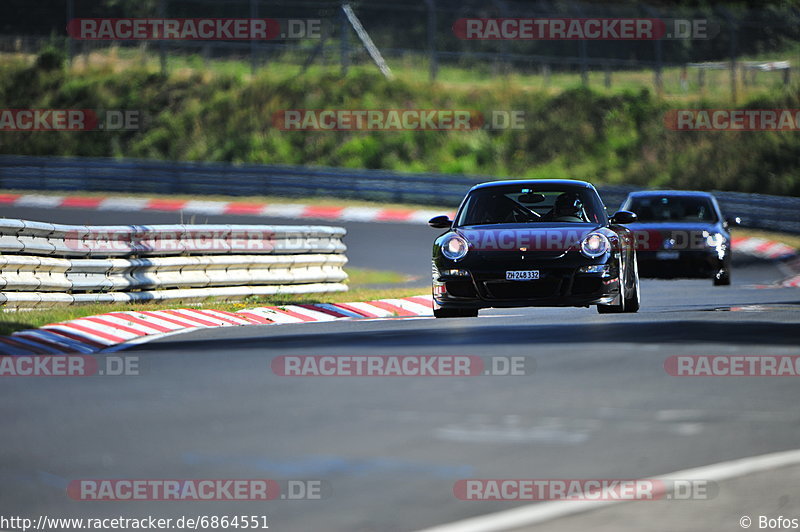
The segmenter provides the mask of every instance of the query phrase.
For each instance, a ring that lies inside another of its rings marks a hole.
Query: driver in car
[[[583,207],[582,203],[577,194],[571,193],[562,193],[556,199],[553,208],[547,216],[548,220],[563,222],[584,222]]]

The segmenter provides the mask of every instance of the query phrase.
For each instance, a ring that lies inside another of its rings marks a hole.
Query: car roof
[[[646,196],[686,196],[709,197],[714,197],[711,193],[703,191],[668,190],[646,190],[642,191],[638,191],[632,192],[628,195],[637,197]]]
[[[518,180],[506,180],[486,182],[475,185],[471,190],[514,185],[529,185],[533,187],[552,186],[560,186],[576,188],[595,188],[590,183],[578,180],[562,179],[520,179]]]

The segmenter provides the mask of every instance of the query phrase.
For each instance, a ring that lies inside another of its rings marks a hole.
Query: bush
[[[48,46],[40,52],[36,60],[36,68],[45,71],[59,70],[63,68],[66,61],[66,55],[63,50],[60,49],[53,46]]]
[[[501,83],[489,90],[444,88],[436,84],[387,81],[378,74],[355,70],[345,79],[330,73],[308,74],[277,82],[264,73],[254,79],[192,75],[160,77],[139,67],[116,73],[107,69],[93,69],[76,74],[63,70],[64,54],[54,47],[42,52],[33,68],[17,63],[0,67],[0,99],[22,108],[138,109],[145,113],[147,126],[140,131],[68,133],[5,132],[0,143],[0,153],[44,155],[113,156],[192,160],[335,166],[403,171],[527,177],[569,177],[589,179],[598,183],[627,183],[649,186],[733,190],[800,195],[800,138],[796,133],[678,132],[665,129],[663,117],[669,106],[645,90],[608,96],[581,87],[550,96]],[[320,109],[383,108],[519,110],[525,113],[526,127],[522,130],[438,131],[328,132],[324,131],[286,132],[272,127],[273,113],[288,109]],[[800,108],[800,95],[782,90],[744,105],[753,108]],[[682,102],[681,107],[715,107],[711,102]]]

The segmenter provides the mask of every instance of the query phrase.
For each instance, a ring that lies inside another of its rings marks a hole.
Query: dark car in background
[[[433,287],[434,313],[436,317],[460,317],[477,316],[479,309],[493,307],[560,306],[596,306],[600,313],[635,312],[639,309],[639,284],[632,231],[621,225],[635,221],[635,214],[621,211],[609,219],[602,201],[594,187],[587,182],[568,180],[521,180],[492,182],[477,185],[469,191],[458,210],[454,221],[443,215],[431,219],[429,225],[448,230],[436,239],[433,248]]]
[[[731,243],[730,228],[739,224],[739,218],[725,219],[717,201],[712,194],[705,192],[683,191],[639,191],[630,193],[620,208],[636,213],[638,221],[628,227],[634,232],[640,273],[642,277],[671,279],[678,278],[712,278],[714,285],[729,285],[731,281]]]

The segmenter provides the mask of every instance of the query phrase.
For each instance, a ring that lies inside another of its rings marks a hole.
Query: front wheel
[[[730,276],[726,274],[718,278],[715,277],[713,281],[713,285],[716,286],[728,286],[732,283],[731,282]]]
[[[624,312],[629,313],[636,313],[640,308],[640,287],[638,267],[638,262],[635,254],[633,258],[634,270],[634,282],[632,292],[629,298],[626,299],[624,305]]]
[[[620,296],[618,304],[604,305],[597,305],[597,309],[598,313],[603,314],[630,313],[636,313],[640,308],[640,296],[639,285],[638,264],[635,254],[633,260],[633,268],[634,282],[630,294],[625,295],[625,282],[622,283],[622,293]]]
[[[436,318],[449,318],[472,317],[478,317],[478,309],[462,309],[442,308],[440,309],[434,309],[433,313]]]
[[[727,268],[722,270],[717,274],[715,276],[713,280],[713,286],[728,286],[731,284],[731,280],[730,269]]]
[[[620,313],[624,312],[624,299],[620,298],[620,304],[615,304],[607,305],[599,304],[596,306],[598,314],[613,314]]]

